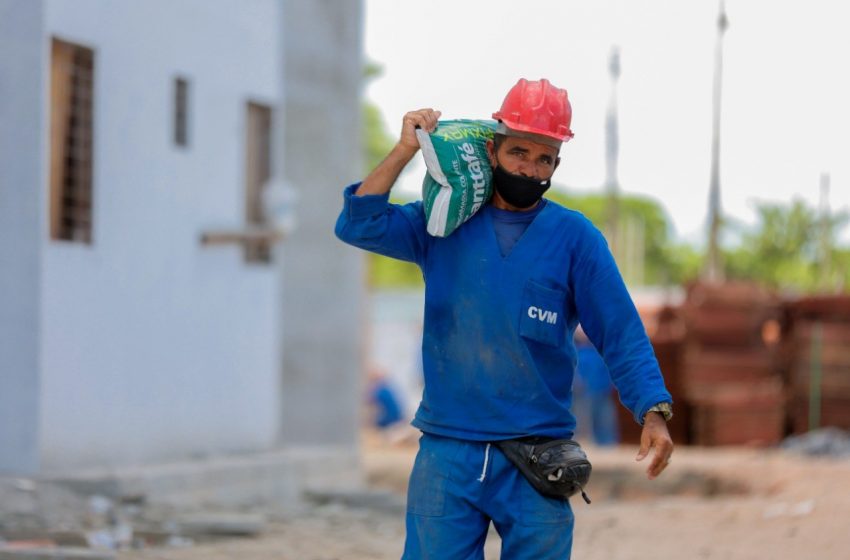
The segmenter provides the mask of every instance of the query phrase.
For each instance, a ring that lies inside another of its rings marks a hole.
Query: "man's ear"
[[[561,161],[561,159],[560,157],[556,157],[554,164],[554,166],[553,171],[558,168],[559,165]]]
[[[492,139],[486,141],[486,148],[491,167],[495,167],[496,165],[495,147],[494,142]]]

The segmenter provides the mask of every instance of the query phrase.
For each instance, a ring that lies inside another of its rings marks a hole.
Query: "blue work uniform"
[[[638,423],[652,405],[670,400],[646,333],[601,233],[580,214],[548,201],[507,254],[502,254],[494,229],[493,207],[488,204],[447,238],[428,236],[422,203],[391,205],[387,195],[354,196],[358,183],[345,189],[343,209],[335,227],[338,238],[362,249],[418,264],[426,281],[422,352],[425,387],[413,424],[424,433],[412,474],[408,497],[408,532],[404,558],[483,559],[481,549],[491,519],[502,536],[505,558],[569,558],[573,518],[568,503],[539,495],[489,442],[532,435],[566,438],[573,436],[576,421],[571,411],[571,388],[577,356],[572,337],[578,321],[606,360],[623,404],[631,410]]]

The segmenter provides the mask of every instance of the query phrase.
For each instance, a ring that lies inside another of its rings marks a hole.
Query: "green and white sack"
[[[492,172],[486,150],[486,142],[493,138],[497,123],[491,120],[448,120],[439,122],[436,130],[430,134],[419,128],[416,133],[428,171],[423,181],[422,193],[428,233],[438,237],[446,237],[476,213],[492,194]]]

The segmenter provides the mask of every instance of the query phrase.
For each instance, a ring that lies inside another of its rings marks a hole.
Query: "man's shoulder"
[[[547,199],[546,207],[547,211],[559,221],[563,222],[568,226],[587,233],[593,233],[599,231],[588,218],[583,214],[576,210],[568,208],[552,200]]]

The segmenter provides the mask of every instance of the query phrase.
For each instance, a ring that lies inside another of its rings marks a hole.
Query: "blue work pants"
[[[483,548],[491,520],[502,540],[501,558],[508,560],[566,560],[570,558],[574,518],[568,501],[548,498],[539,494],[495,445],[423,434],[409,483],[406,523],[407,531],[403,560],[484,560]]]

